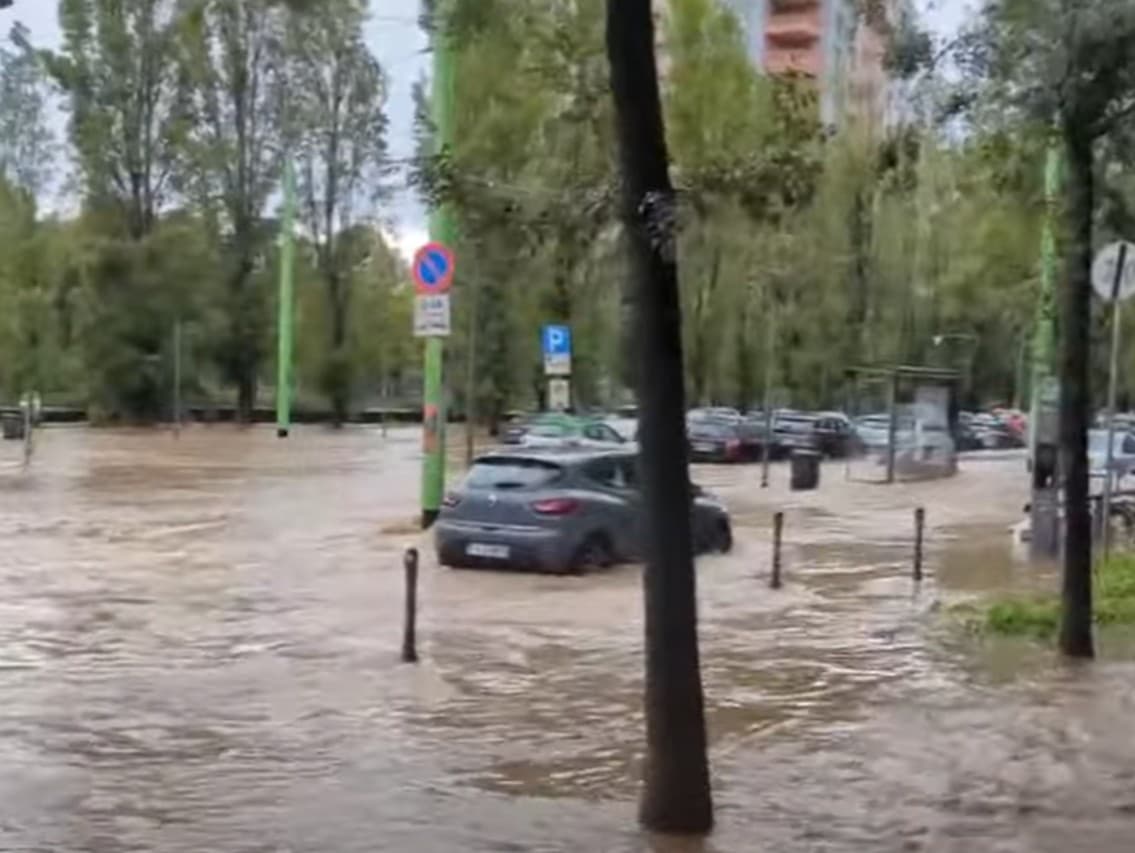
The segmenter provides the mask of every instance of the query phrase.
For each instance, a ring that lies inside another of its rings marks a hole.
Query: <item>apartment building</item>
[[[881,123],[886,121],[889,83],[884,66],[887,42],[886,21],[867,21],[860,15],[858,0],[723,0],[737,18],[745,37],[746,46],[753,64],[770,74],[798,73],[815,80],[819,88],[822,118],[826,123],[835,124],[849,111]],[[887,11],[905,0],[891,0],[885,6]]]

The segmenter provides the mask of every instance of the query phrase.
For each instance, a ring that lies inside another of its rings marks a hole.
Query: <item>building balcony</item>
[[[770,15],[766,24],[766,39],[771,45],[794,46],[808,46],[821,39],[822,27],[818,6],[816,8],[790,12],[777,13]]]

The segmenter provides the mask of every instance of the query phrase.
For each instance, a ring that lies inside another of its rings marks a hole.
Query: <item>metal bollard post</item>
[[[403,561],[405,572],[405,599],[404,630],[401,660],[407,663],[414,663],[418,661],[418,657],[416,649],[416,618],[419,554],[416,548],[410,547],[405,549]]]
[[[925,517],[925,509],[921,507],[917,507],[914,514],[915,530],[915,538],[913,568],[913,580],[920,583],[923,579],[923,548]]]
[[[782,585],[781,573],[782,561],[781,557],[784,516],[784,512],[776,512],[773,519],[773,553],[772,572],[770,582],[770,589],[780,589]]]

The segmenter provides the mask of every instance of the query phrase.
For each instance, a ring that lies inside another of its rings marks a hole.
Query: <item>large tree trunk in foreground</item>
[[[1064,475],[1065,541],[1060,642],[1061,651],[1072,657],[1092,657],[1094,653],[1092,630],[1092,529],[1089,505],[1089,481],[1087,442],[1091,403],[1089,382],[1090,358],[1092,227],[1094,198],[1093,150],[1091,140],[1084,137],[1079,127],[1065,126],[1065,146],[1069,167],[1069,201],[1067,209],[1068,258],[1061,314],[1060,412],[1061,462]]]
[[[615,106],[623,185],[623,214],[629,246],[633,286],[636,292],[637,386],[640,420],[640,457],[644,504],[646,565],[644,579],[646,664],[645,705],[647,748],[639,819],[648,828],[660,831],[694,833],[709,832],[713,823],[697,633],[696,593],[693,561],[685,426],[681,318],[676,266],[675,199],[670,182],[654,54],[654,33],[650,0],[607,0],[607,47]]]

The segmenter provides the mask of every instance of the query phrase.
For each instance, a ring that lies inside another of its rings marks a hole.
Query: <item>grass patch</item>
[[[976,633],[1035,638],[1044,640],[1054,638],[1059,629],[1061,609],[1058,595],[1041,595],[1029,593],[1002,596],[982,603],[961,605],[953,610],[968,628]],[[1099,626],[1135,625],[1135,553],[1112,556],[1098,568],[1094,576],[1094,619]]]

